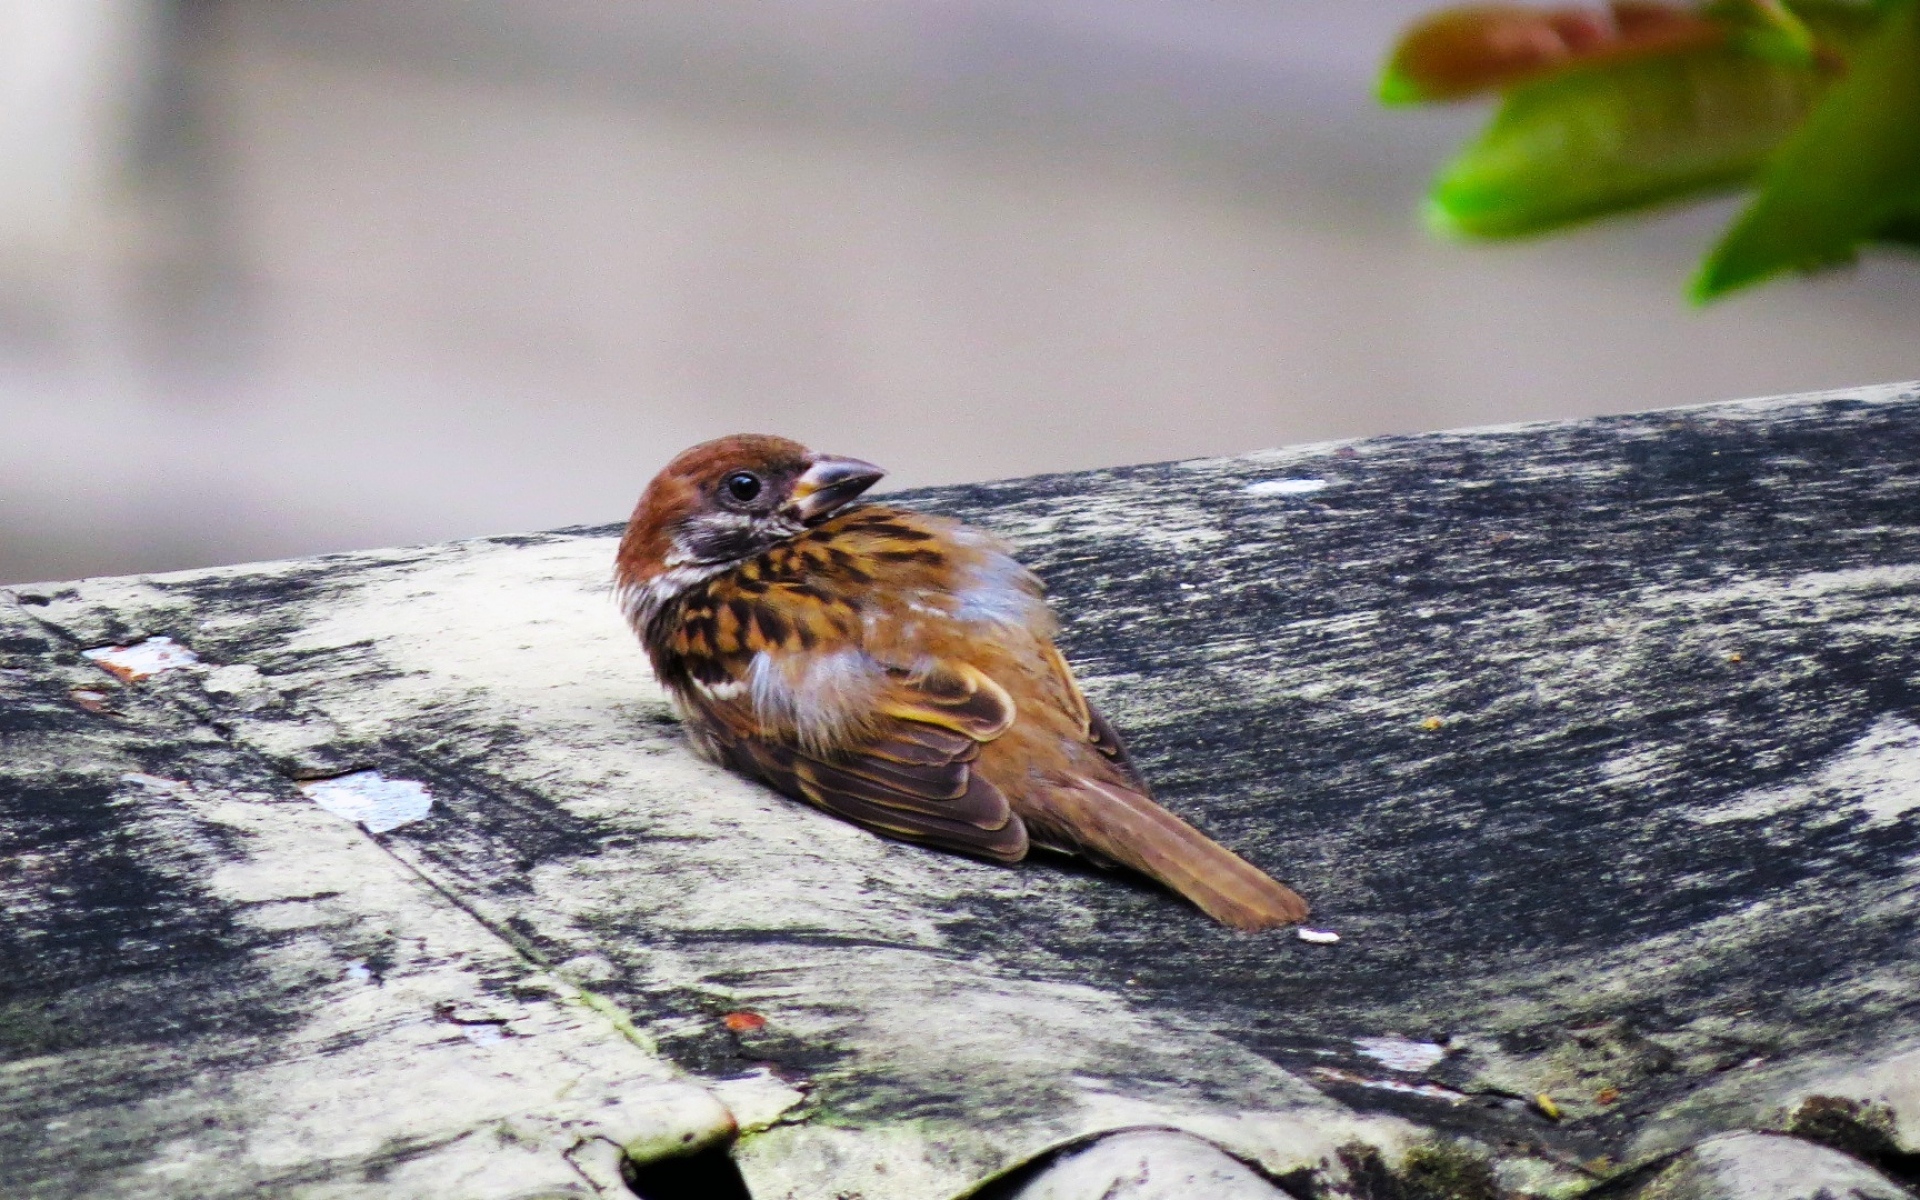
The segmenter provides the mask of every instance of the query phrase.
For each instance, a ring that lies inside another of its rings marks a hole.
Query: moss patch
[[[1390,1168],[1371,1146],[1353,1145],[1340,1149],[1339,1156],[1349,1175],[1353,1194],[1361,1200],[1500,1200],[1501,1194],[1490,1161],[1460,1143],[1435,1141],[1412,1148],[1397,1169]]]
[[[1817,1095],[1806,1098],[1790,1115],[1786,1128],[1792,1135],[1845,1153],[1907,1183],[1920,1182],[1920,1154],[1902,1152],[1895,1139],[1895,1114],[1885,1106],[1844,1097]]]

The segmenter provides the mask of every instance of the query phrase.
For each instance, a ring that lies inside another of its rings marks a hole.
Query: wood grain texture
[[[416,888],[420,922],[459,920],[464,954],[443,984],[531,973],[633,1023],[645,1051],[596,1014],[563,1037],[631,1046],[640,1077],[696,1084],[728,1100],[748,1131],[735,1152],[756,1197],[946,1197],[1069,1140],[1138,1124],[1184,1129],[1220,1144],[1303,1194],[1365,1194],[1370,1161],[1439,1135],[1491,1158],[1507,1190],[1572,1191],[1729,1130],[1787,1128],[1808,1095],[1857,1096],[1892,1171],[1920,1148],[1912,1052],[1920,1036],[1920,395],[1901,386],[1571,423],[1397,438],[925,492],[900,498],[1000,532],[1049,583],[1069,658],[1167,805],[1308,896],[1337,946],[1226,932],[1150,886],[1053,860],[1003,868],[875,838],[704,765],[689,753],[606,591],[613,527],[168,576],[15,589],[6,620],[9,824],[49,864],[0,876],[11,924],[0,1128],[67,1120],[70,1140],[0,1155],[6,1195],[115,1195],[97,1180],[148,1164],[178,1137],[131,1119],[149,1094],[73,1087],[72,1072],[108,1074],[105,1043],[16,1016],[63,1002],[173,1079],[185,1063],[231,1090],[259,1077],[261,1046],[312,1044],[336,982],[281,967],[287,944],[312,939],[305,962],[336,961],[369,917],[358,899],[269,932],[219,880],[237,845],[351,834],[340,869]],[[426,820],[368,836],[301,802],[289,779],[366,768],[426,784],[436,803]],[[82,649],[150,634],[185,642],[207,665],[115,689],[116,720],[66,701]],[[256,824],[237,842],[114,782],[125,769],[206,782]],[[247,1122],[271,1104],[224,1117],[229,1179],[250,1179]],[[1440,1045],[1439,1062],[1395,1072],[1383,1037]],[[364,1170],[364,1158],[312,1156],[313,1179]],[[170,1104],[185,1122],[210,1102],[192,1094]]]

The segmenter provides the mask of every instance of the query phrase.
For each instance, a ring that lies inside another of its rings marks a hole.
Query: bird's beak
[[[821,457],[815,459],[795,483],[785,512],[805,524],[811,524],[828,516],[849,504],[885,475],[884,469],[864,461],[848,458]]]

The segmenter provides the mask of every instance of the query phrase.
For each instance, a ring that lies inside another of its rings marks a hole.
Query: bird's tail
[[[1146,797],[1120,786],[1079,778],[1071,786],[1055,790],[1047,797],[1082,848],[1148,875],[1181,894],[1214,919],[1237,929],[1254,930],[1303,922],[1311,909],[1302,897]]]

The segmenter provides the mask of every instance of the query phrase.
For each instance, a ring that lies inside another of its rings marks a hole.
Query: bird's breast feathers
[[[657,664],[680,700],[698,716],[789,734],[803,746],[830,747],[858,741],[905,677],[923,676],[945,662],[969,662],[982,654],[1030,656],[1050,639],[1054,626],[1037,580],[992,536],[944,519],[869,505],[847,512],[689,589]]]

